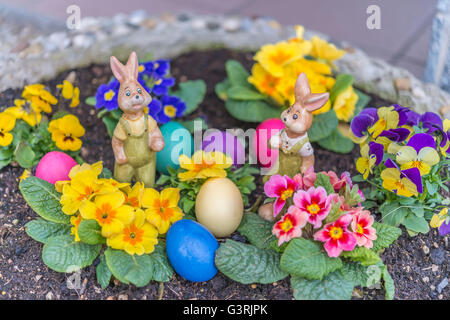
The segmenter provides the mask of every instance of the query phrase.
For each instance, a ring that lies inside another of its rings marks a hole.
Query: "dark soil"
[[[29,237],[25,232],[25,223],[36,218],[36,214],[28,207],[17,188],[18,178],[22,172],[21,168],[9,166],[0,171],[0,299],[158,299],[159,290],[158,283],[152,282],[143,289],[113,281],[105,291],[96,282],[95,265],[81,270],[82,290],[68,290],[66,279],[71,275],[54,272],[45,266],[41,258],[42,245]],[[450,299],[450,285],[440,293],[436,289],[441,280],[449,276],[449,262],[448,239],[440,237],[434,229],[427,235],[421,235],[411,238],[405,234],[381,255],[395,282],[397,299]],[[198,111],[188,117],[204,116],[210,128],[223,129],[237,127],[245,129],[255,127],[256,124],[241,122],[231,117],[227,112],[222,101],[218,99],[214,92],[214,85],[225,78],[224,63],[231,58],[240,60],[249,70],[252,64],[252,54],[222,50],[202,52],[193,52],[174,59],[172,63],[172,72],[179,82],[189,79],[204,79],[207,83],[207,94]],[[164,285],[162,299],[293,299],[288,279],[270,285],[242,285],[231,280],[219,273],[216,277],[206,283],[192,283],[175,275],[172,280]],[[97,113],[95,109],[82,103],[80,107],[73,109],[87,130],[82,151],[82,155],[85,161],[91,163],[102,159],[105,166],[111,169],[113,165],[113,156],[109,137],[103,124],[97,117]],[[107,81],[111,75],[109,67],[104,65],[94,65],[87,68],[76,69],[77,81],[82,93],[81,101],[94,94],[98,85]],[[340,155],[322,149],[315,144],[316,170],[350,171],[354,175],[354,160],[358,153],[357,147],[350,155]],[[9,90],[0,94],[0,109],[12,105],[13,99],[20,97],[20,90]],[[384,299],[384,290],[364,289],[355,295],[355,299]],[[67,76],[69,71],[46,83],[52,88]],[[373,96],[371,105],[378,107],[389,103]],[[241,235],[236,234],[232,236],[236,240],[246,241]],[[261,194],[261,182],[258,189]]]

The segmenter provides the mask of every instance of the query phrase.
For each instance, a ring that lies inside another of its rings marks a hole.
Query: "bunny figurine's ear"
[[[126,72],[125,67],[116,57],[112,56],[110,58],[110,66],[113,73],[113,74],[118,81],[121,82],[126,78]]]
[[[311,92],[309,82],[305,73],[301,73],[298,77],[295,84],[295,100],[298,102],[303,102],[306,96],[308,96]]]
[[[131,79],[136,80],[138,77],[139,70],[138,67],[138,62],[137,55],[133,50],[130,55],[127,62],[126,67],[127,70]]]
[[[316,93],[310,94],[306,96],[304,102],[303,100],[303,104],[307,111],[312,112],[320,108],[326,104],[329,98],[329,93],[327,92],[325,93]]]

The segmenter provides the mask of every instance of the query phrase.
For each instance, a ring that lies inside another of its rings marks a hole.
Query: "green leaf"
[[[87,105],[94,106],[96,105],[96,100],[95,96],[90,96],[92,97],[87,97],[85,100],[85,102]]]
[[[362,265],[361,263],[357,262],[344,262],[342,268],[338,271],[340,271],[345,280],[352,282],[355,286],[366,287],[368,286],[369,275],[368,271],[368,267]]]
[[[197,126],[201,129],[199,130],[204,130],[208,129],[208,126],[205,120],[199,117],[191,120],[181,121],[176,121],[184,127],[192,134],[194,133],[195,126],[196,122],[198,122]]]
[[[315,142],[323,139],[331,135],[333,131],[337,128],[338,124],[338,120],[336,114],[334,110],[330,110],[330,111],[316,115],[313,120],[311,127],[308,131],[308,136],[311,142]]]
[[[370,96],[367,95],[363,93],[355,88],[353,88],[354,92],[358,95],[358,100],[355,106],[354,115],[355,116],[359,114],[367,105],[370,101],[371,100]]]
[[[423,217],[419,217],[413,214],[409,214],[403,221],[403,225],[408,229],[416,233],[421,233],[425,234],[429,232],[429,225],[425,218]]]
[[[71,227],[68,225],[47,221],[43,219],[38,218],[27,223],[25,227],[26,228],[26,232],[30,237],[39,242],[46,243],[48,239],[56,236],[63,235],[70,235]]]
[[[11,161],[11,159],[6,159],[8,160],[0,160],[0,170],[8,165],[9,165],[9,164]]]
[[[225,65],[226,71],[230,81],[231,85],[240,86],[245,86],[249,87],[250,83],[248,82],[248,78],[250,74],[238,61],[234,60],[228,60]]]
[[[339,271],[336,271],[329,274],[322,280],[310,280],[296,276],[291,277],[291,285],[293,289],[293,295],[295,299],[300,300],[347,300],[351,299],[354,286],[352,282],[345,279]]]
[[[35,154],[31,147],[25,142],[21,141],[17,146],[15,151],[14,154],[15,159],[19,164],[22,167],[27,169],[32,167],[34,162],[35,156]]]
[[[395,284],[392,278],[387,269],[387,265],[386,267],[385,265],[382,273],[382,277],[384,281],[384,285],[386,293],[385,294],[385,298],[388,300],[393,300],[395,296]]]
[[[314,187],[316,188],[320,186],[321,186],[325,189],[328,194],[332,194],[335,193],[332,185],[329,176],[323,173],[319,173],[316,175],[316,179],[314,183]]]
[[[377,263],[381,260],[377,253],[371,250],[364,247],[356,247],[354,250],[350,251],[343,251],[340,256],[348,258],[351,260],[356,262],[360,262],[363,266],[367,266],[372,265]]]
[[[48,239],[43,248],[42,255],[43,262],[50,268],[55,271],[69,273],[74,272],[92,264],[94,260],[99,254],[101,249],[101,245],[90,245],[75,241],[73,236],[61,235]]]
[[[278,240],[279,239],[275,238],[269,243],[268,249],[274,250],[274,251],[279,253],[283,253],[288,245],[288,242],[285,242],[278,246]]]
[[[231,87],[231,83],[229,79],[227,77],[225,80],[215,85],[215,92],[218,97],[222,100],[224,101],[227,100],[227,90]]]
[[[373,225],[376,231],[377,239],[373,241],[373,246],[372,251],[378,251],[382,249],[390,246],[394,241],[398,239],[402,232],[399,228],[383,223],[374,222]]]
[[[10,160],[13,155],[13,150],[9,148],[1,148],[0,146],[0,161],[3,160]]]
[[[336,78],[336,79],[335,83],[330,92],[330,100],[333,105],[337,97],[349,87],[353,84],[354,79],[352,75],[348,74],[339,74]]]
[[[99,178],[101,178],[108,179],[113,178],[113,174],[112,174],[111,170],[107,169],[109,168],[104,167],[100,175],[99,174]]]
[[[231,99],[240,100],[261,100],[266,98],[266,97],[257,91],[253,89],[247,87],[239,86],[232,86],[226,91],[226,96]]]
[[[407,215],[408,215],[409,211],[407,208],[403,207],[397,202],[384,202],[379,208],[380,213],[381,211],[383,222],[385,223],[392,226],[399,226],[404,220]]]
[[[199,105],[203,100],[206,93],[206,83],[202,80],[188,80],[190,81],[183,82],[178,85],[179,89],[173,92],[173,94],[181,99],[186,105],[186,109],[183,115],[187,115],[191,113],[196,110]]]
[[[168,282],[173,275],[173,270],[169,262],[165,251],[165,247],[159,243],[155,248],[154,252],[150,256],[152,257],[154,266],[153,280],[161,282]]]
[[[426,180],[425,182],[427,190],[430,195],[434,195],[438,190],[438,184],[432,183],[430,181]]]
[[[66,215],[61,211],[60,194],[55,189],[54,185],[47,182],[36,177],[28,177],[27,179],[20,181],[19,188],[24,198],[31,208],[39,215],[46,220],[57,223],[70,224],[70,216]]]
[[[354,144],[351,140],[345,137],[336,129],[330,135],[325,138],[318,141],[318,144],[323,148],[334,152],[343,154],[351,152],[353,150]]]
[[[112,274],[108,267],[106,263],[105,256],[101,254],[100,258],[100,262],[97,266],[96,269],[96,273],[97,281],[100,285],[102,289],[106,289],[109,285]]]
[[[279,118],[281,114],[282,110],[279,108],[273,107],[265,101],[261,100],[248,101],[228,99],[225,104],[227,111],[235,118],[242,121],[251,122],[261,122],[267,119],[272,118]]]
[[[340,209],[341,203],[342,202],[332,203],[330,211],[325,220],[325,223],[328,223],[336,221],[341,215],[342,213]]]
[[[142,287],[148,284],[152,278],[154,269],[154,259],[149,255],[145,254],[140,256],[136,255],[130,255],[121,250],[116,250],[109,248],[105,252],[106,263],[109,269],[117,279],[126,284],[132,283],[138,287]]]
[[[78,231],[78,235],[80,239],[83,243],[85,243],[93,245],[98,244],[102,244],[106,243],[106,239],[101,235],[101,227],[96,220],[84,220],[79,224]]]
[[[275,282],[285,278],[288,274],[280,269],[279,254],[271,250],[260,249],[252,245],[245,244],[231,240],[227,240],[226,242],[221,244],[219,248],[216,252],[215,263],[217,268],[225,275],[233,280],[244,284],[257,283],[261,283],[265,284]]]
[[[102,119],[102,120],[105,125],[107,129],[108,134],[111,138],[113,135],[113,134],[118,122],[118,120],[110,116],[104,116]]]
[[[274,236],[272,234],[272,230],[273,224],[261,218],[258,214],[252,213],[245,213],[241,223],[237,230],[240,233],[247,238],[250,243],[261,249],[265,249],[269,247],[271,241],[274,240]]]
[[[342,262],[340,258],[330,258],[323,249],[323,246],[311,240],[300,238],[295,239],[291,240],[283,254],[280,261],[281,265],[281,269],[290,274],[293,275],[309,279],[316,279],[320,280],[328,274],[342,267]]]

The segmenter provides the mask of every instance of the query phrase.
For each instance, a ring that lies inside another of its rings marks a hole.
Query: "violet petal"
[[[434,137],[427,133],[417,133],[411,137],[407,144],[407,145],[412,147],[416,150],[417,154],[422,148],[427,147],[436,148]]]

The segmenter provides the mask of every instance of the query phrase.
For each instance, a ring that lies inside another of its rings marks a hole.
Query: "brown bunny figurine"
[[[114,178],[120,182],[130,182],[134,178],[138,181],[144,183],[146,187],[151,187],[155,184],[156,162],[156,152],[161,151],[164,147],[164,140],[155,120],[150,116],[146,114],[144,110],[152,100],[150,94],[141,86],[137,80],[138,76],[138,61],[136,53],[132,51],[125,66],[118,59],[113,56],[110,57],[110,64],[113,74],[120,83],[120,87],[118,95],[118,104],[123,113],[115,129],[112,141],[112,146],[115,158]]]
[[[314,166],[314,151],[308,138],[307,132],[312,125],[313,117],[312,112],[320,108],[325,105],[329,97],[329,93],[311,93],[309,82],[305,74],[301,73],[297,79],[295,85],[295,103],[281,114],[281,119],[285,125],[285,129],[281,130],[279,134],[272,136],[269,142],[272,149],[280,148],[278,164],[274,166],[277,172],[269,172],[270,175],[278,174],[293,177],[299,172],[303,174],[308,169]],[[273,221],[275,218],[273,215],[273,203],[267,203],[259,208],[259,213],[264,219]]]

